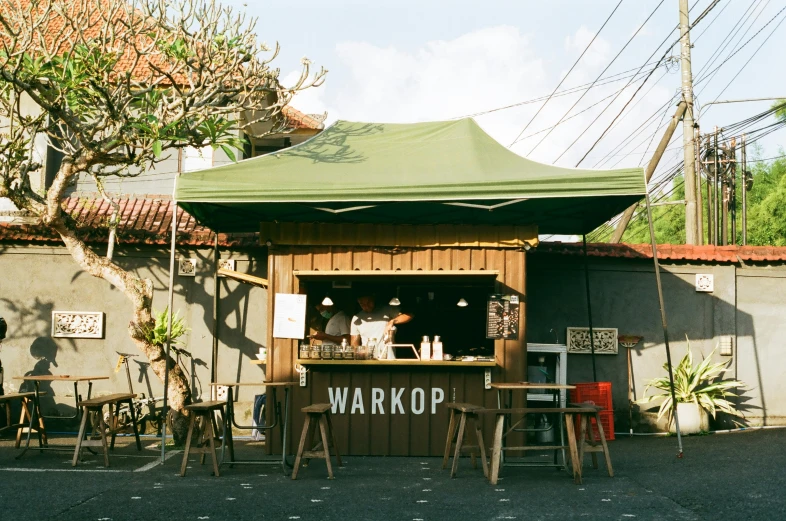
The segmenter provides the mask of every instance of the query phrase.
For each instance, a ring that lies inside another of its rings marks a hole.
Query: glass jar
[[[330,360],[334,358],[334,346],[331,344],[323,344],[321,347],[321,358],[323,359]]]
[[[366,360],[368,357],[368,347],[365,345],[360,345],[362,346],[357,346],[357,347],[355,355],[355,359],[360,360]]]
[[[314,359],[320,359],[322,358],[321,347],[323,346],[318,345],[314,345],[312,346],[311,347],[311,358]]]
[[[300,345],[299,358],[302,359],[309,359],[310,357],[310,347],[308,343],[302,343]]]

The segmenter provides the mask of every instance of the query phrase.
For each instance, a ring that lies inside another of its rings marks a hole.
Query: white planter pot
[[[696,403],[691,402],[687,403],[677,403],[677,413],[679,421],[681,434],[695,434],[703,431],[705,432],[709,431],[709,417],[707,412]],[[675,423],[672,419],[669,425],[669,433],[676,433]]]

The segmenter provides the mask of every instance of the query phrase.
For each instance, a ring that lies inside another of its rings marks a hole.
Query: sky
[[[282,50],[274,63],[286,85],[297,78],[303,56],[329,71],[324,86],[299,93],[291,104],[305,113],[327,113],[327,124],[339,119],[381,122],[410,122],[453,119],[471,114],[486,131],[505,146],[522,137],[511,149],[516,153],[544,163],[575,167],[639,86],[636,80],[615,99],[616,93],[644,63],[658,60],[669,45],[659,45],[677,41],[678,0],[624,0],[574,69],[565,76],[620,0],[483,1],[389,0],[301,0],[297,2],[226,0],[222,3],[258,18],[256,31],[261,41],[280,44]],[[691,33],[694,88],[699,105],[715,100],[786,96],[786,71],[780,65],[786,41],[785,0],[722,0]],[[681,75],[676,63],[658,68],[614,126],[581,163],[581,167],[604,168],[645,165],[661,134],[655,130],[674,112],[676,102],[670,101],[680,90]],[[593,82],[654,9],[654,14],[603,76],[618,80],[589,90],[567,116],[579,114],[556,127],[547,137],[544,131],[558,122],[584,91],[553,98],[547,103],[520,103],[550,94],[563,79],[562,89]],[[702,131],[729,124],[769,108],[771,101],[709,106],[702,109],[700,123]],[[779,145],[786,143],[786,131],[778,131],[762,141],[762,157],[778,154]],[[682,158],[680,130],[661,161],[661,170]],[[744,43],[772,18],[777,17],[714,74],[698,81]],[[691,0],[691,19],[695,19],[712,0]],[[679,59],[679,46],[674,46],[672,63]],[[483,112],[515,104],[519,106],[478,115]],[[755,51],[777,26],[773,34],[754,56]]]

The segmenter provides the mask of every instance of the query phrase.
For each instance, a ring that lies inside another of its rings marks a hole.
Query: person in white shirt
[[[322,304],[319,304],[315,307],[322,317],[328,320],[324,332],[321,331],[314,333],[313,338],[322,341],[323,345],[340,345],[343,340],[350,341],[350,317],[335,305],[326,306]]]
[[[401,312],[397,307],[389,306],[376,307],[375,295],[369,292],[358,296],[357,301],[361,309],[351,320],[351,342],[352,346],[369,345],[374,339],[378,343],[382,341],[395,325],[407,323],[413,319],[413,315]],[[393,358],[392,353],[386,353],[387,358]],[[374,345],[370,347],[376,348],[378,346]]]

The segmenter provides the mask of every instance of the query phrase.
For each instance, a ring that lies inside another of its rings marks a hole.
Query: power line
[[[538,102],[548,99],[550,95],[544,95],[539,97],[503,106],[455,117],[450,119],[459,119],[471,117],[476,117],[504,110]],[[602,79],[607,81],[602,81],[595,86],[602,86],[606,85],[634,77],[643,73],[636,73],[632,75],[623,76],[622,75],[638,69],[637,67],[608,76]],[[552,98],[567,96],[579,92],[588,88],[592,83],[588,83],[568,88],[553,94]],[[648,68],[643,74],[649,72]],[[657,63],[653,61],[649,65]],[[616,78],[614,77],[620,76],[622,77]]]
[[[565,118],[576,106],[602,76],[614,63],[657,11],[661,7],[665,0],[661,0],[655,8],[645,20],[640,25],[624,45],[592,83],[563,115],[547,134],[540,139],[532,148],[527,155],[531,155],[535,150],[550,134],[555,127],[562,123]]]
[[[595,34],[584,50],[572,66],[566,75],[562,79],[549,96],[544,102],[535,114],[509,146],[512,146],[526,130],[546,105],[553,95],[567,78],[589,49],[594,41],[602,31],[624,0],[620,0],[611,13],[604,22],[600,29]]]
[[[612,121],[590,148],[578,162],[576,166],[577,168],[586,157],[605,136],[612,127],[616,121],[625,110],[651,76],[653,72],[650,72],[645,79],[622,108],[618,114],[614,117]],[[687,31],[691,31],[702,18],[716,6],[718,2],[716,1],[708,6],[703,13],[699,16],[695,22],[688,27]],[[657,63],[659,64],[664,60],[674,44],[672,44]],[[680,41],[683,35],[681,33],[679,38],[677,39],[675,43]],[[649,61],[652,57],[652,55],[646,60]],[[564,152],[560,157],[566,153]],[[579,139],[577,138],[574,143]],[[657,49],[653,54],[654,55]]]

